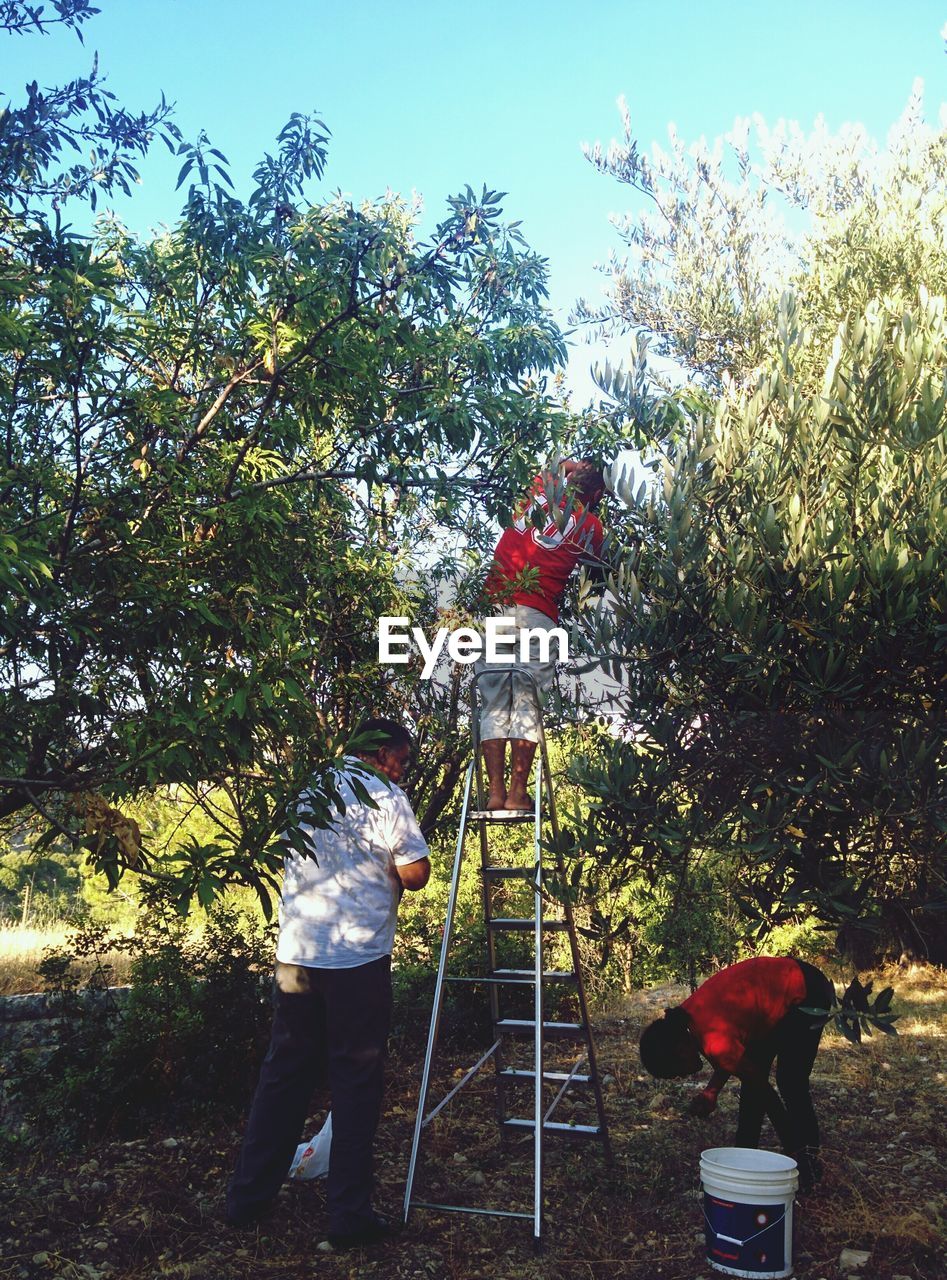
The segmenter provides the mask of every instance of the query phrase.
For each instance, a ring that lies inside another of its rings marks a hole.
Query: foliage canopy
[[[595,799],[589,823],[573,833],[573,854],[589,863],[591,893],[610,868],[644,867],[654,883],[668,879],[682,901],[702,866],[737,868],[730,887],[763,931],[806,909],[852,933],[880,926],[916,952],[944,954],[947,664],[947,514],[947,350],[943,172],[947,130],[924,126],[915,96],[882,155],[857,129],[832,138],[820,125],[809,138],[793,127],[758,131],[761,159],[752,161],[744,129],[729,140],[738,178],[727,176],[723,143],[645,160],[628,130],[624,145],[590,153],[597,167],[646,193],[657,213],[631,214],[620,230],[638,256],[615,268],[611,301],[596,318],[631,334],[630,366],[601,373],[617,430],[642,451],[653,477],[635,492],[628,476],[617,486],[626,510],[613,527],[616,610],[601,613],[589,629],[589,648],[606,655],[625,686],[624,733],[576,763],[574,774]],[[684,388],[662,390],[648,374],[648,338],[691,375]],[[804,236],[773,236],[770,206],[778,195],[811,215]]]
[[[563,341],[545,308],[545,265],[502,218],[499,193],[466,189],[452,199],[430,239],[417,236],[418,211],[395,196],[357,207],[340,197],[309,204],[304,189],[326,164],[328,131],[318,118],[294,114],[254,173],[250,196],[238,198],[223,154],[204,137],[182,140],[163,103],[141,116],[111,101],[96,70],[59,91],[28,86],[25,104],[9,107],[0,122],[0,499],[0,818],[39,814],[50,838],[81,839],[113,884],[126,865],[149,871],[139,829],[119,808],[124,798],[167,784],[214,808],[224,830],[215,843],[193,839],[172,869],[184,908],[195,894],[203,904],[229,879],[247,880],[266,898],[275,881],[287,803],[312,776],[314,764],[335,754],[367,707],[399,713],[409,693],[389,687],[375,660],[377,616],[435,609],[437,557],[431,552],[430,579],[405,567],[407,551],[434,528],[474,531],[486,514],[505,508],[549,437],[553,412],[540,381],[563,357]],[[178,153],[185,201],[179,221],[162,235],[141,239],[106,213],[87,236],[63,224],[61,211],[134,182],[133,158],[159,136]],[[456,701],[449,689],[418,720],[436,744],[421,782],[434,823],[457,769]],[[77,28],[95,11],[77,0],[62,0],[44,18],[42,6],[7,3],[1,15],[8,32],[59,20]],[[325,822],[333,793],[317,770],[313,816]],[[64,153],[92,145],[92,160],[66,165]]]

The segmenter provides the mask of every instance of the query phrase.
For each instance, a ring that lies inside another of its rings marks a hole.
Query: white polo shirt
[[[280,962],[312,967],[347,968],[365,964],[392,953],[400,892],[395,868],[427,857],[430,853],[405,793],[398,786],[359,769],[356,776],[379,807],[373,809],[358,799],[350,785],[351,767],[362,765],[355,757],[345,757],[345,767],[335,770],[336,783],[346,807],[344,814],[336,812],[330,829],[318,829],[304,822],[299,825],[313,857],[292,854],[285,857],[277,957]],[[305,808],[305,792],[298,803]]]

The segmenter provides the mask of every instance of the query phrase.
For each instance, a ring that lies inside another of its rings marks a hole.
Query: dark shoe
[[[390,1238],[399,1232],[403,1225],[401,1221],[392,1221],[375,1212],[369,1217],[359,1222],[351,1229],[340,1232],[329,1231],[328,1242],[337,1250],[344,1250],[371,1245]]]

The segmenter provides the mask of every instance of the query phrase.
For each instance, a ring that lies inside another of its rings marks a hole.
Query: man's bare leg
[[[489,810],[501,810],[506,807],[507,797],[505,782],[505,766],[506,738],[483,740],[481,745],[487,776],[489,791],[485,807]]]
[[[511,739],[511,776],[510,787],[506,797],[506,808],[511,809],[532,809],[533,805],[528,794],[527,786],[530,772],[537,744],[526,739]]]

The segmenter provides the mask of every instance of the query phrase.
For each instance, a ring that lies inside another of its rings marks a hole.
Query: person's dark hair
[[[668,1008],[663,1017],[652,1022],[642,1033],[639,1043],[639,1053],[642,1064],[649,1073],[658,1078],[670,1078],[681,1074],[677,1064],[677,1055],[690,1030],[689,1017],[682,1008]]]
[[[411,748],[413,743],[410,733],[404,726],[390,719],[378,717],[366,719],[359,724],[349,743],[350,749],[365,755],[375,755],[381,747],[400,748],[406,746]]]
[[[581,468],[575,474],[575,484],[578,491],[584,498],[591,498],[606,489],[606,483],[599,459],[592,457],[581,458]]]

